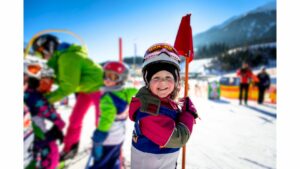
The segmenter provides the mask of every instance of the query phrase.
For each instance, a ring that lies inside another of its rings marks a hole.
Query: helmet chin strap
[[[143,78],[146,84],[146,88],[149,88],[149,81],[148,83],[146,76],[147,78],[148,71],[146,69],[143,77]]]

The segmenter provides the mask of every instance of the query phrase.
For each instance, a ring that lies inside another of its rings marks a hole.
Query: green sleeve
[[[127,88],[126,90],[127,96],[128,100],[127,98],[127,103],[130,103],[132,98],[133,97],[137,94],[138,90],[139,89],[133,88]]]
[[[99,120],[98,127],[97,126],[98,130],[99,130],[103,132],[108,132],[114,122],[115,118],[116,118],[117,110],[115,106],[114,105],[112,98],[107,94],[103,96],[100,102],[100,108],[101,116]]]
[[[47,97],[48,98],[50,103],[53,103],[62,99],[72,93],[76,91],[76,89],[79,85],[80,80],[81,68],[81,61],[80,57],[76,54],[74,53],[73,55],[69,53],[68,53],[61,55],[58,61],[58,75],[59,85],[57,89],[49,94]]]
[[[189,131],[183,124],[179,123],[177,123],[175,128],[169,140],[165,146],[167,148],[177,148],[181,147],[185,145],[189,139],[190,135]]]

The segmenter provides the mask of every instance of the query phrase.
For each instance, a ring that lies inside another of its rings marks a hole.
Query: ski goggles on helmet
[[[39,64],[29,64],[31,65],[27,65],[27,73],[34,75],[37,75],[41,72],[42,68]]]
[[[120,76],[116,73],[112,71],[105,71],[104,74],[104,79],[107,80],[114,82],[120,82],[122,80]]]
[[[25,66],[24,69],[24,75],[27,75],[25,76],[23,77],[33,77],[39,79],[40,79],[41,72],[42,68],[39,64],[30,64],[28,65],[23,65]]]
[[[151,46],[146,52],[144,57],[144,61],[152,58],[161,54],[162,53],[166,53],[168,56],[177,61],[180,62],[179,54],[178,54],[177,50],[173,47],[167,44],[158,44]]]

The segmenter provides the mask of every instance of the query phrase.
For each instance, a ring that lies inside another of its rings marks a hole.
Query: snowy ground
[[[254,102],[249,101],[248,106],[239,106],[237,100],[230,100],[222,98],[218,101],[207,100],[207,95],[196,96],[192,90],[189,92],[201,118],[194,127],[192,135],[187,145],[186,156],[186,169],[272,169],[276,169],[276,105],[267,104],[263,105],[258,105]],[[90,146],[91,141],[90,137],[94,128],[94,110],[92,107],[87,114],[84,120],[80,149],[82,151]],[[131,134],[133,126],[132,122],[127,120],[127,129],[126,140],[123,147],[123,153],[128,164],[130,160]],[[83,159],[76,162],[70,167],[75,169],[84,168],[88,158],[88,154],[84,153]],[[59,111],[67,123],[71,110],[69,107],[59,107]],[[181,154],[178,160],[178,168],[181,169]],[[72,98],[70,104],[72,106]]]

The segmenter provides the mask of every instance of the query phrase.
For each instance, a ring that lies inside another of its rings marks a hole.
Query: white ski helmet
[[[46,77],[55,78],[55,74],[53,69],[47,66],[46,61],[44,60],[39,59],[39,58],[32,57],[24,60],[24,73],[30,77],[32,77],[38,79],[42,79],[40,78]]]
[[[42,67],[43,67],[43,64],[39,59],[35,58],[29,58],[25,59],[23,63],[25,64],[23,66],[24,74],[30,77],[34,77],[35,78],[40,79]]]
[[[148,86],[147,74],[151,68],[151,66],[152,64],[155,68],[154,64],[164,64],[164,66],[170,67],[174,67],[176,71],[175,74],[176,74],[174,78],[177,80],[178,83],[180,76],[179,74],[180,70],[180,60],[179,55],[177,51],[174,47],[169,44],[165,43],[157,43],[148,48],[145,53],[143,62],[142,67],[142,72],[144,80]]]
[[[45,77],[51,78],[55,78],[55,73],[53,69],[49,67],[45,64],[42,69],[41,72],[41,78],[47,78]]]

